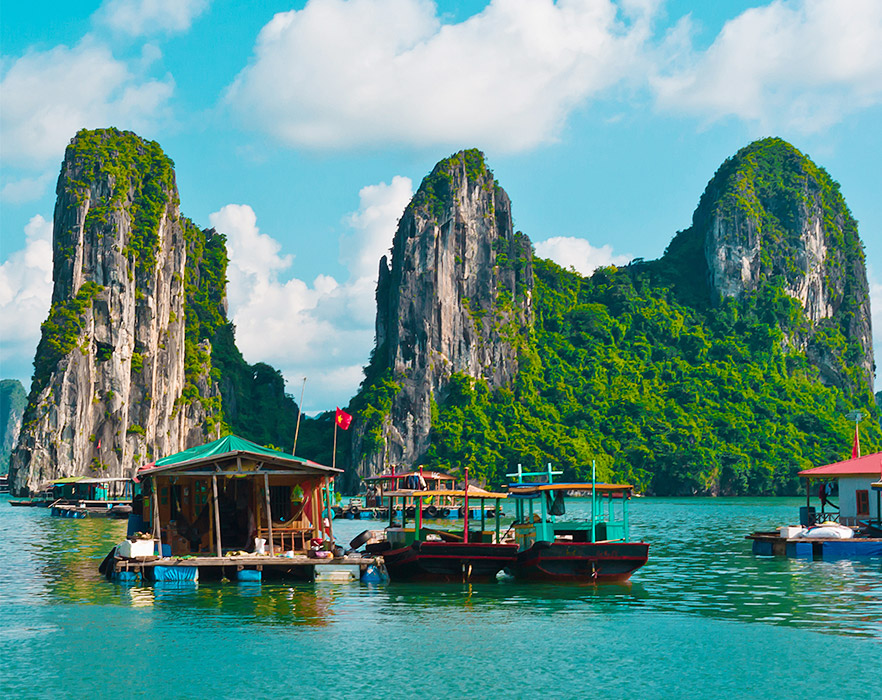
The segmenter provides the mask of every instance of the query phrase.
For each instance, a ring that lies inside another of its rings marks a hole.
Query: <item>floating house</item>
[[[799,526],[783,526],[774,531],[757,531],[746,537],[751,540],[754,554],[815,558],[844,558],[868,556],[882,556],[882,459],[882,453],[874,453],[798,472],[806,484],[806,504],[800,508]]]
[[[810,526],[820,522],[833,521],[852,527],[859,527],[862,521],[880,519],[879,498],[871,498],[873,483],[882,480],[882,453],[874,453],[815,468],[800,471],[798,475],[806,480],[807,505],[801,512],[800,525]],[[838,487],[838,502],[834,504],[833,498],[829,498],[827,485],[835,482]]]
[[[234,435],[172,455],[141,468],[136,477],[142,492],[134,499],[128,543],[121,552],[129,555],[146,540],[148,550],[138,549],[139,556],[120,556],[120,548],[104,563],[105,573],[134,571],[150,580],[196,580],[207,575],[221,578],[234,573],[241,580],[259,580],[263,571],[312,580],[316,564],[334,561],[333,551],[316,550],[333,541],[329,506],[332,502],[330,481],[340,470],[259,445]]]

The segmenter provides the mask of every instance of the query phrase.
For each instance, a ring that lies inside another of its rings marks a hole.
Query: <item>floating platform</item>
[[[372,581],[383,576],[384,567],[382,557],[369,557],[354,555],[324,559],[318,559],[299,554],[292,557],[249,555],[170,557],[155,556],[132,558],[115,557],[104,572],[108,578],[119,581],[133,581],[139,579],[152,582],[161,581],[195,582],[201,580],[236,580],[246,582],[258,582],[264,580],[330,581],[339,582],[364,580]]]
[[[782,538],[777,530],[770,532],[755,532],[745,538],[751,540],[753,554],[765,556],[785,556],[794,558],[835,559],[871,556],[882,556],[882,538],[870,538],[858,537],[846,539],[832,538]]]

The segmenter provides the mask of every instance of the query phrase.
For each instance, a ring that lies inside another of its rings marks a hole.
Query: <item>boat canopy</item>
[[[425,470],[421,472],[418,470],[413,471],[401,472],[366,477],[362,480],[367,481],[374,481],[398,479],[405,478],[409,476],[417,476],[421,475],[426,479],[444,480],[455,481],[455,477],[444,473]]]
[[[445,496],[465,498],[467,492],[462,489],[418,490],[405,489],[403,490],[389,491],[384,494],[387,497],[425,497]],[[504,499],[508,498],[508,494],[495,492],[491,492],[481,488],[469,485],[468,492],[468,498],[489,499]]]
[[[49,484],[53,485],[76,484],[86,485],[107,483],[128,482],[132,480],[127,477],[110,477],[102,478],[81,476],[79,477],[67,477],[50,481]]]
[[[507,486],[508,492],[512,497],[535,497],[541,492],[564,491],[594,491],[598,493],[622,493],[631,492],[634,487],[630,484],[616,484],[598,483],[594,484],[589,483],[525,483],[511,484]]]

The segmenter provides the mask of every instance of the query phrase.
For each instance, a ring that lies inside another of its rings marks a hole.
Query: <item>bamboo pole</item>
[[[335,416],[334,429],[333,439],[332,460],[332,468],[335,468],[336,462],[336,456],[337,434],[337,422]]]
[[[592,458],[592,504],[591,515],[592,519],[591,528],[591,541],[593,544],[596,540],[596,461]]]
[[[212,480],[214,521],[216,544],[216,553],[219,558],[222,557],[222,546],[221,533],[220,518],[218,500],[218,494],[217,479],[216,475],[212,475]]]
[[[467,465],[465,468],[464,493],[464,543],[468,543],[469,527],[469,507],[468,486],[469,484],[468,467]]]
[[[298,439],[300,422],[303,409],[303,399],[305,388],[306,377],[304,377],[302,386],[300,402],[298,405],[298,412],[296,425],[295,432],[294,442],[292,450],[292,455],[296,455],[296,448]]]
[[[274,554],[273,538],[272,519],[270,499],[270,491],[269,487],[268,474],[264,472],[264,488],[265,492],[266,514],[268,526],[269,550],[270,555]]]
[[[161,529],[159,518],[159,495],[158,478],[154,476],[152,485],[153,487],[153,520],[154,518],[153,529],[154,539],[157,543],[158,551],[158,555],[162,558],[162,552]]]

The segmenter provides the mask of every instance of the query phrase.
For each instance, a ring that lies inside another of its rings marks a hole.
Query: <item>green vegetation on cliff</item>
[[[850,397],[839,389],[823,386],[803,354],[782,350],[783,330],[804,323],[798,303],[772,286],[743,301],[727,300],[712,311],[682,305],[670,290],[652,286],[639,265],[600,269],[589,279],[564,270],[551,262],[535,259],[536,340],[522,354],[520,377],[513,388],[491,393],[483,382],[455,374],[446,401],[439,408],[427,464],[444,468],[470,465],[470,472],[492,483],[504,482],[504,474],[520,461],[532,467],[550,462],[565,469],[565,478],[587,478],[593,458],[603,479],[629,480],[643,490],[659,494],[790,494],[798,492],[797,470],[847,457],[850,449],[848,411],[856,407],[871,410],[870,392]],[[882,448],[882,433],[874,422],[861,426],[865,450]]]
[[[484,382],[461,374],[452,376],[448,392],[433,409],[432,444],[423,461],[426,465],[461,473],[462,467],[491,484],[499,484],[518,462],[534,468],[549,462],[565,470],[564,478],[587,478],[594,459],[601,478],[633,482],[641,490],[657,494],[797,494],[798,470],[847,458],[851,449],[848,412],[858,407],[874,416],[860,426],[865,451],[882,449],[879,411],[859,363],[863,356],[856,320],[865,298],[860,279],[864,259],[856,225],[834,180],[797,150],[780,139],[764,139],[745,148],[722,165],[702,197],[691,228],[677,234],[661,260],[600,269],[587,278],[535,258],[533,299],[536,321],[530,337],[520,348],[520,374],[513,386],[493,392]],[[713,299],[708,286],[704,236],[712,216],[750,221],[762,235],[760,285],[742,298]],[[800,245],[797,221],[811,207],[821,210],[828,247],[825,282],[840,313],[811,326],[799,302],[783,291],[802,273],[795,264]],[[823,381],[815,359],[821,356],[841,382]]]
[[[41,338],[38,344],[34,362],[34,372],[31,390],[31,398],[35,397],[44,388],[52,373],[63,358],[73,351],[81,337],[86,310],[90,307],[94,298],[102,290],[102,286],[90,281],[83,284],[74,297],[69,299],[53,302],[47,320],[41,324]]]
[[[155,267],[159,238],[159,227],[163,213],[169,204],[175,205],[179,202],[169,200],[176,192],[173,163],[163,152],[158,143],[145,140],[131,132],[111,128],[95,130],[80,130],[67,149],[65,159],[74,166],[66,183],[68,191],[79,205],[83,204],[98,183],[105,179],[110,183],[110,191],[99,201],[90,201],[90,209],[86,222],[87,229],[105,222],[106,217],[110,211],[128,208],[132,221],[132,228],[124,251],[134,270],[142,270],[150,275]]]

